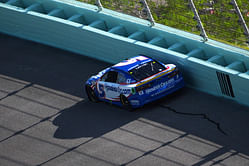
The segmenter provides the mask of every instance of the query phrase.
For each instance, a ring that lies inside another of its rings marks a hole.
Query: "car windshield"
[[[129,73],[131,75],[138,81],[142,80],[155,74],[164,70],[165,70],[165,67],[161,64],[155,61],[152,61],[145,63],[138,66],[130,70]]]

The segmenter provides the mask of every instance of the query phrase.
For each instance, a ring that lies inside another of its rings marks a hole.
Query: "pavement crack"
[[[164,105],[160,105],[161,108],[164,108],[169,110],[177,114],[185,115],[190,116],[197,116],[207,120],[208,121],[213,124],[217,126],[216,127],[222,134],[227,135],[229,135],[221,128],[220,123],[217,122],[209,118],[206,114],[201,113],[197,114],[199,113],[192,113],[180,112],[169,106]]]

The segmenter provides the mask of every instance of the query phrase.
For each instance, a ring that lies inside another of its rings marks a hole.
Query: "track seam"
[[[19,89],[9,93],[5,96],[1,98],[0,97],[0,101],[1,101],[9,97],[14,95],[23,90],[34,85],[35,84],[31,83],[29,84],[28,84],[23,87]]]

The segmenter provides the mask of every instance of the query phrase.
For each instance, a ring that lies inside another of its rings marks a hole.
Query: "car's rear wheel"
[[[99,100],[94,91],[89,85],[86,85],[85,87],[87,95],[89,100],[93,102],[98,102]]]
[[[120,96],[120,100],[123,106],[123,108],[127,109],[125,110],[133,111],[133,109],[127,97],[121,94]]]

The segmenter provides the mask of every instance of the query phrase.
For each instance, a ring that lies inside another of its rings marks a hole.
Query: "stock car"
[[[164,64],[147,56],[143,55],[139,55],[123,61],[117,64],[103,70],[96,75],[93,76],[88,79],[85,84],[85,89],[89,100],[93,102],[103,101],[111,103],[132,110],[136,108],[141,107],[145,104],[154,101],[174,92],[180,88],[184,87],[184,81],[182,75],[176,65],[172,64]]]

